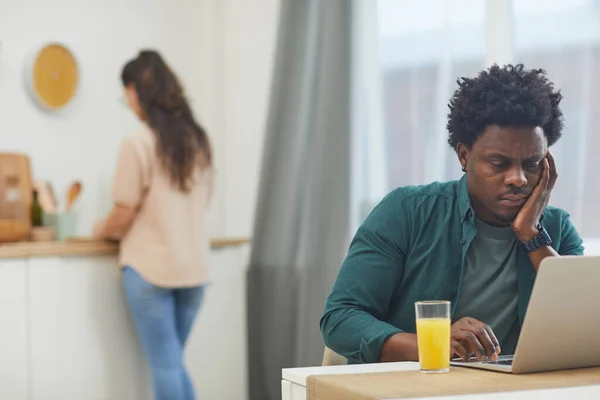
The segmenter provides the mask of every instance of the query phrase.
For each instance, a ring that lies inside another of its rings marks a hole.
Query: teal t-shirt
[[[475,224],[477,232],[467,253],[460,294],[453,319],[454,322],[464,317],[471,317],[483,322],[490,326],[500,343],[502,354],[514,354],[520,330],[518,315],[517,268],[516,264],[517,248],[517,240],[511,227],[498,228],[486,224],[475,218]]]
[[[459,181],[398,188],[390,193],[377,205],[357,231],[325,306],[320,322],[321,332],[325,343],[329,348],[348,359],[350,363],[372,363],[378,361],[382,345],[390,337],[399,332],[416,333],[414,302],[422,300],[448,300],[452,302],[452,318],[457,315],[457,305],[461,298],[465,283],[463,275],[467,268],[469,251],[479,233],[466,182],[466,176]],[[548,206],[544,212],[540,222],[546,229],[553,241],[552,246],[559,255],[583,255],[583,243],[565,210]],[[517,245],[515,254],[518,323],[522,324],[528,305],[536,274],[526,251]]]

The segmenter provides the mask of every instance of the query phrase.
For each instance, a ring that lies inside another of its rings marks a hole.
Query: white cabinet
[[[217,250],[212,253],[212,282],[207,289],[205,300],[191,334],[186,353],[186,361],[199,399],[245,400],[247,396],[247,367],[246,270],[245,256],[242,251]]]
[[[27,260],[16,259],[18,260],[0,260],[0,399],[28,399],[28,378],[27,369],[29,364],[30,356],[28,349],[28,337],[27,292]]]
[[[30,266],[31,348],[33,364],[31,368],[33,400],[77,399],[148,399],[152,397],[143,392],[139,377],[143,376],[143,364],[120,284],[119,271],[115,257],[50,257],[31,259]]]
[[[51,256],[10,261],[0,260],[0,399],[21,400],[49,400],[66,399],[89,400],[147,400],[152,398],[148,371],[130,318],[121,284],[120,270],[115,256]],[[245,400],[247,396],[246,275],[246,251],[244,246],[213,250],[211,257],[211,283],[188,343],[186,360],[198,397],[204,399]]]

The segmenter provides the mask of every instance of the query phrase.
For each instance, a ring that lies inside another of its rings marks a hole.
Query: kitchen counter
[[[0,244],[0,259],[14,258],[56,256],[81,255],[105,255],[116,254],[118,251],[118,244],[113,242],[100,241],[88,238],[73,238],[63,242],[25,242]],[[211,241],[211,248],[234,247],[247,244],[251,241],[247,238],[213,238]]]

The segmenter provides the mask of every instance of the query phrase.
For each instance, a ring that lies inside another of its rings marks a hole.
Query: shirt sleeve
[[[112,184],[112,198],[114,203],[118,205],[135,208],[139,206],[143,198],[143,196],[148,185],[147,171],[147,164],[144,160],[140,146],[137,147],[133,137],[128,137],[122,141],[117,160],[117,166]]]
[[[571,221],[568,213],[564,212],[561,221],[561,240],[560,245],[558,251],[559,255],[584,255],[584,250],[583,241]]]
[[[377,206],[358,230],[350,246],[349,252],[340,270],[320,321],[321,330],[326,346],[348,359],[362,363],[373,363],[379,361],[381,348],[386,340],[401,330],[384,321],[394,292],[397,288],[402,276],[407,245],[406,222],[403,204],[398,204],[399,198],[390,194]]]

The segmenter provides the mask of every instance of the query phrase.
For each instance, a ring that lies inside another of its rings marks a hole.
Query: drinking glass
[[[450,353],[451,322],[450,315],[450,301],[423,301],[415,302],[416,323],[420,368],[421,372],[428,373],[443,373],[449,371]]]

